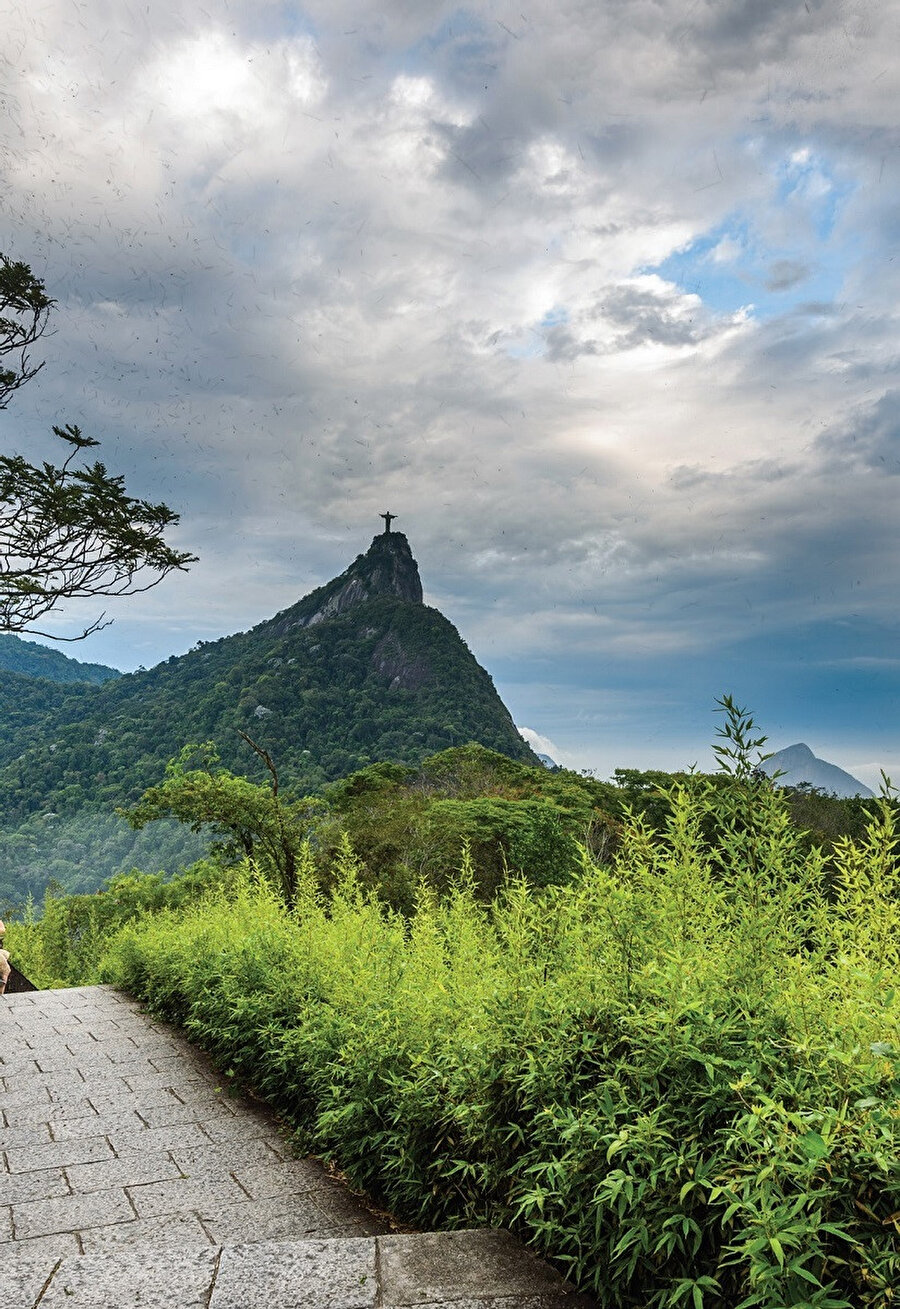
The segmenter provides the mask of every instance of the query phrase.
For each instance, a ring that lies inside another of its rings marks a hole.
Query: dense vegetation
[[[888,1309],[900,1280],[900,1029],[896,982],[900,951],[897,807],[888,797],[875,806],[861,836],[837,839],[829,859],[808,844],[791,821],[788,799],[752,771],[747,721],[731,714],[719,778],[688,777],[651,791],[661,822],[622,812],[614,857],[603,863],[584,852],[577,870],[505,879],[492,897],[465,852],[454,859],[458,873],[423,882],[414,905],[402,914],[366,886],[367,875],[346,839],[332,849],[326,878],[319,851],[301,844],[292,910],[259,864],[203,864],[186,879],[120,878],[103,894],[50,901],[43,921],[10,929],[13,953],[43,981],[101,978],[132,989],[156,1012],[185,1026],[230,1072],[255,1084],[293,1123],[302,1146],[335,1158],[353,1180],[405,1218],[429,1224],[507,1223],[611,1306]],[[336,789],[331,798],[362,835],[367,795],[380,822],[379,778],[413,796],[431,786],[434,807],[475,789],[476,755],[394,775],[382,769]],[[547,775],[574,814],[576,783]],[[528,789],[513,767],[505,786]],[[588,784],[582,803],[597,809]]]
[[[204,856],[211,842],[206,832],[195,832],[173,821],[157,823],[144,831],[136,831],[122,818],[111,812],[85,810],[69,818],[46,814],[37,815],[13,831],[0,831],[0,919],[10,918],[22,910],[29,898],[40,904],[48,886],[67,893],[91,893],[113,876],[141,869],[172,876]]]
[[[90,804],[120,804],[133,800],[162,777],[166,762],[190,742],[214,740],[226,766],[261,781],[266,771],[237,734],[243,729],[274,753],[285,781],[308,791],[381,758],[410,764],[446,747],[474,740],[523,760],[534,760],[490,682],[450,623],[434,609],[383,597],[312,627],[269,624],[207,644],[147,671],[127,675],[96,688],[59,688],[44,682],[21,687],[25,704],[10,690],[2,720],[9,725],[0,761],[0,812],[10,824],[44,808],[70,813]],[[393,685],[399,670],[408,672],[407,685]]]
[[[71,815],[42,811],[0,834],[0,916],[11,917],[29,895],[39,902],[48,883],[68,892],[90,892],[114,875],[136,869],[173,872],[203,855],[213,837],[220,857],[233,860],[251,855],[273,880],[287,887],[303,845],[308,839],[319,876],[327,883],[331,862],[346,832],[362,861],[362,881],[392,907],[410,910],[423,877],[438,892],[445,888],[464,843],[468,848],[478,894],[488,899],[512,868],[536,885],[567,879],[580,869],[582,844],[602,862],[618,848],[626,816],[633,811],[657,828],[669,820],[671,787],[690,783],[689,775],[618,770],[612,783],[564,770],[546,771],[472,744],[444,751],[415,766],[386,763],[371,765],[308,796],[290,785],[273,797],[270,782],[254,782],[225,768],[212,745],[188,748],[167,765],[163,779],[125,812],[137,832],[109,810],[90,808]],[[863,835],[866,804],[800,789],[783,793],[802,849],[822,848],[826,871],[832,867],[834,844],[842,837]],[[716,838],[716,817],[711,810],[702,821],[709,840]],[[723,779],[708,775],[706,784],[721,787]],[[256,758],[245,742],[247,758]]]
[[[84,662],[67,657],[59,651],[35,642],[27,641],[8,633],[0,633],[0,670],[46,679],[63,684],[82,683],[99,684],[121,676],[120,671],[104,665]]]

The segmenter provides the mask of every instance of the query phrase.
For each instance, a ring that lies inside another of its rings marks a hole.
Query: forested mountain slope
[[[0,681],[6,672],[45,679],[62,684],[85,683],[98,685],[120,676],[119,670],[101,664],[87,663],[68,657],[61,652],[36,642],[28,641],[9,633],[1,633],[0,638]]]
[[[535,762],[484,669],[478,664],[452,624],[437,611],[424,605],[417,566],[403,533],[385,532],[340,576],[253,630],[203,644],[148,671],[126,675],[95,688],[48,688],[44,706],[25,694],[6,697],[0,773],[0,812],[7,824],[41,811],[74,812],[89,804],[123,804],[161,777],[166,762],[186,744],[214,740],[224,763],[235,771],[261,779],[264,767],[238,733],[246,732],[275,759],[283,780],[306,790],[380,759],[414,763],[437,751],[473,740],[516,759]]]

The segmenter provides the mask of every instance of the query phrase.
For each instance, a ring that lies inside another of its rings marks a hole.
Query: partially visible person
[[[11,966],[9,960],[9,952],[0,947],[0,995],[5,993],[6,985],[11,972]],[[5,924],[0,919],[0,944],[5,934]]]

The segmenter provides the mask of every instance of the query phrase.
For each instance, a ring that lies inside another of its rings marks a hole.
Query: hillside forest
[[[213,853],[172,878],[132,871],[90,895],[47,894],[42,914],[29,907],[8,933],[15,960],[43,986],[103,981],[124,987],[211,1052],[227,1074],[263,1093],[294,1130],[297,1148],[323,1155],[400,1220],[432,1226],[506,1225],[610,1307],[889,1309],[900,1281],[900,1031],[896,985],[900,954],[897,800],[889,786],[863,809],[784,792],[761,772],[752,721],[726,697],[715,775],[620,774],[613,783],[531,767],[476,746],[451,749],[415,765],[375,764],[312,795],[293,796],[227,771],[210,748],[184,753],[126,814],[138,829],[173,821],[212,833]],[[816,834],[797,826],[799,814],[819,816]]]

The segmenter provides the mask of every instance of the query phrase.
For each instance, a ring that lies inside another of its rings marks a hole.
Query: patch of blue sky
[[[640,272],[653,272],[687,292],[697,294],[712,313],[729,314],[751,307],[754,318],[771,318],[812,305],[831,304],[838,300],[848,267],[859,255],[859,237],[841,230],[840,218],[856,184],[833,168],[824,156],[806,146],[783,153],[771,173],[773,186],[771,208],[762,212],[738,211],[657,265],[643,267]]]
[[[783,207],[798,206],[805,211],[805,216],[819,241],[826,242],[832,238],[842,207],[855,188],[855,184],[848,178],[840,178],[822,156],[806,147],[793,152],[776,170],[777,186],[776,194],[778,203]]]
[[[470,11],[461,8],[446,17],[430,32],[398,55],[397,62],[407,74],[433,75],[437,63],[454,80],[462,83],[483,76],[486,68],[493,68],[499,39],[502,35],[499,28],[492,30],[483,19]]]
[[[531,338],[507,344],[503,348],[506,355],[512,359],[532,359],[542,356],[546,349],[546,344],[543,338],[535,334]]]
[[[555,305],[543,315],[539,322],[540,328],[547,329],[569,322],[569,313],[565,306],[559,305]]]
[[[564,305],[553,305],[538,321],[536,326],[530,327],[528,337],[506,342],[501,346],[508,358],[523,360],[541,357],[546,353],[547,343],[543,333],[555,327],[569,322],[569,310]]]
[[[643,267],[639,272],[654,273],[688,293],[697,294],[707,308],[717,314],[731,314],[745,308],[757,318],[767,319],[793,311],[805,304],[830,304],[839,299],[852,248],[850,242],[812,244],[799,240],[794,244],[773,247],[755,234],[748,218],[734,216],[656,265]]]
[[[265,39],[277,41],[279,38],[305,36],[317,39],[320,31],[307,12],[293,0],[285,0],[279,5],[271,6],[258,6],[251,9],[246,23],[247,29],[256,39]]]

